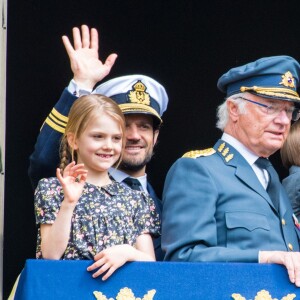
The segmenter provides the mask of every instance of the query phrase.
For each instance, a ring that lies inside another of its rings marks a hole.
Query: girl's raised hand
[[[66,201],[71,204],[76,204],[82,193],[84,185],[86,181],[87,175],[87,171],[84,167],[84,164],[77,164],[76,166],[75,162],[70,162],[64,170],[62,176],[60,169],[58,168],[56,172],[57,177],[61,184],[64,191],[64,201]]]

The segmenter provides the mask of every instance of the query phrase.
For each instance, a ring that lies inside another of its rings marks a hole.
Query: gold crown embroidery
[[[277,300],[277,298],[272,298],[272,297],[269,292],[265,290],[262,290],[258,292],[255,297],[254,300]],[[245,300],[247,299],[240,294],[233,293],[235,294],[232,294],[232,298],[235,300]],[[289,294],[280,299],[283,300],[291,300],[295,299],[296,295],[294,294]]]
[[[126,287],[122,289],[121,289],[117,295],[116,298],[116,300],[151,300],[153,299],[156,292],[154,289],[147,292],[148,293],[144,295],[143,298],[136,298],[134,294],[131,289],[130,289]],[[96,299],[99,300],[115,300],[112,298],[107,298],[103,293],[98,291],[94,291],[93,293]]]
[[[230,151],[229,147],[227,147],[225,148],[226,145],[224,141],[223,143],[219,145],[218,150],[218,152],[220,152],[224,158],[226,162],[228,162],[233,159],[234,155],[234,154],[228,152]]]
[[[230,154],[225,157],[226,162],[229,162],[234,156],[234,154]]]
[[[292,73],[289,71],[287,72],[283,75],[280,77],[282,77],[282,81],[278,84],[281,84],[287,87],[295,88],[294,79]]]
[[[202,156],[209,156],[215,153],[216,151],[212,148],[206,148],[208,149],[200,150],[193,150],[185,153],[182,157],[189,158],[196,158]]]
[[[225,144],[226,143],[224,143],[220,144],[220,146],[218,147],[218,151],[221,152],[222,152],[223,148],[224,150]]]
[[[229,148],[228,147],[224,149],[222,153],[223,156],[226,156],[228,153],[229,152]]]
[[[150,105],[150,96],[147,92],[146,94],[146,87],[139,79],[133,86],[133,90],[129,91],[128,96],[129,99],[131,103],[137,103],[146,105]]]

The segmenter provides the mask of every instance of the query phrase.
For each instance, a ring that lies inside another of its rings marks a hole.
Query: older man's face
[[[247,99],[267,105],[274,105],[279,108],[278,112],[274,114],[268,114],[266,108],[247,101],[246,106],[246,113],[237,115],[230,121],[234,121],[234,136],[250,150],[257,155],[263,157],[267,157],[269,156],[281,148],[289,132],[291,121],[290,116],[288,116],[286,110],[294,106],[292,102],[277,100],[273,100],[257,96],[251,94],[247,94]]]

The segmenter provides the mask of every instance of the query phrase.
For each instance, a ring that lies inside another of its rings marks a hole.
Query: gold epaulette
[[[181,157],[190,158],[196,158],[202,156],[209,156],[215,153],[216,151],[212,148],[206,148],[208,149],[198,150],[193,150],[186,153]]]

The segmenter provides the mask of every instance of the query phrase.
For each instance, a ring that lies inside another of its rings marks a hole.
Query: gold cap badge
[[[133,85],[133,90],[129,91],[128,96],[129,99],[131,103],[137,103],[146,105],[150,105],[150,95],[147,93],[146,92],[147,87],[139,80]]]
[[[295,88],[294,79],[292,73],[289,71],[287,72],[280,77],[282,77],[282,81],[278,84],[281,84],[287,87]]]

